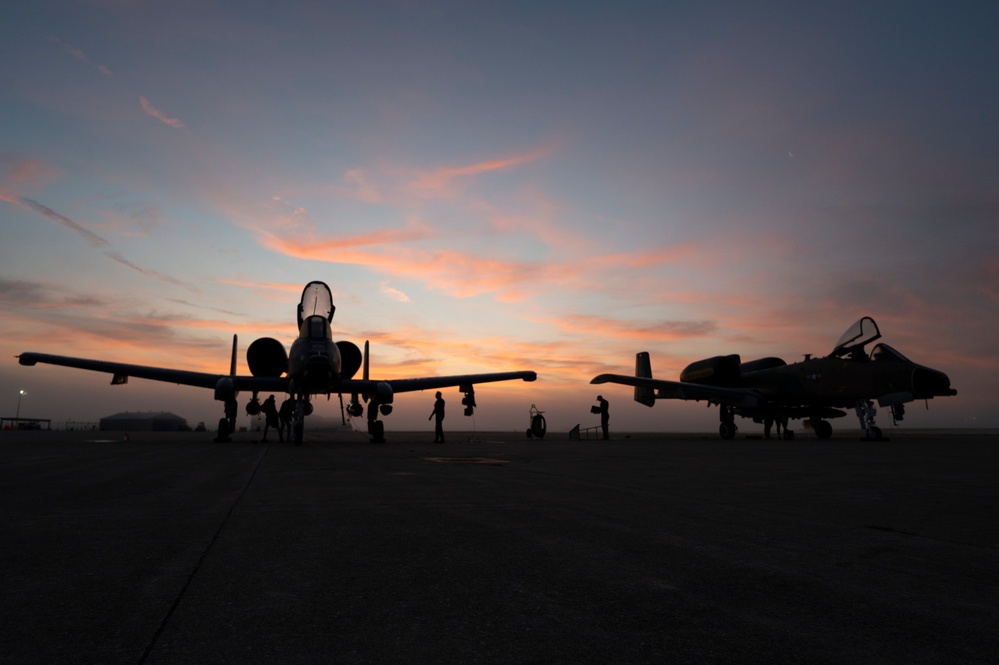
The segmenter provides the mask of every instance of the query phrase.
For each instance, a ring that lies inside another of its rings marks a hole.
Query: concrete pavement
[[[999,639],[999,437],[983,432],[892,433],[891,442],[869,443],[845,435],[825,441],[721,441],[713,435],[641,435],[609,441],[527,440],[522,433],[464,435],[448,432],[449,444],[434,445],[431,433],[388,433],[390,443],[376,446],[351,433],[317,434],[303,446],[251,443],[252,434],[237,435],[233,444],[212,444],[210,434],[132,434],[128,443],[102,432],[0,432],[0,662],[174,663],[593,662],[944,663],[995,662]]]

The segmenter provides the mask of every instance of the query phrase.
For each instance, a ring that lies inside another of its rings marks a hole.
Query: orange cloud
[[[544,264],[522,261],[507,261],[464,253],[454,250],[429,250],[402,246],[407,242],[433,238],[433,232],[420,224],[403,229],[390,229],[364,234],[331,238],[319,238],[311,234],[296,236],[257,230],[263,246],[285,255],[301,259],[368,266],[397,277],[422,280],[431,287],[459,297],[467,297],[488,292],[509,290],[512,286],[538,280],[567,280],[578,275],[581,269],[549,262]]]

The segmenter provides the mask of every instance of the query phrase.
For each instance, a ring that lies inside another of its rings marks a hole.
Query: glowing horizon
[[[390,0],[385,8],[183,3],[182,12],[144,3],[72,3],[61,9],[27,6],[6,27],[0,64],[8,82],[0,108],[9,131],[0,143],[0,351],[0,413],[13,412],[19,388],[29,391],[21,409],[58,420],[93,420],[135,404],[214,424],[222,410],[208,391],[137,381],[111,389],[103,375],[64,368],[20,367],[13,356],[32,351],[225,373],[233,334],[239,334],[241,372],[248,343],[265,335],[291,345],[298,294],[308,281],[323,280],[334,290],[336,339],[372,343],[372,371],[389,378],[518,369],[537,370],[538,382],[483,387],[478,429],[523,430],[531,402],[553,415],[552,432],[589,420],[588,408],[599,391],[610,399],[613,430],[714,430],[718,416],[701,405],[659,402],[652,410],[632,402],[630,388],[588,384],[595,373],[631,373],[637,351],[650,351],[656,375],[672,379],[691,361],[718,354],[795,359],[828,353],[841,332],[863,315],[874,317],[888,342],[917,362],[945,371],[960,394],[911,411],[905,426],[999,427],[995,380],[999,310],[999,159],[983,147],[995,144],[999,49],[987,28],[999,18],[997,7],[940,7],[900,21],[894,10],[862,4],[773,12],[732,3],[714,9],[575,4],[571,21],[553,8],[478,10],[446,1],[433,10]],[[433,394],[400,396],[386,430],[425,428]],[[449,414],[446,428],[468,427],[466,419]]]

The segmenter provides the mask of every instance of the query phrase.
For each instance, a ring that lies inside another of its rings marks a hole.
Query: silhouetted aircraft
[[[634,400],[651,407],[659,399],[704,400],[720,407],[720,437],[731,440],[736,434],[735,416],[750,418],[759,423],[769,419],[808,419],[819,438],[829,438],[833,427],[825,420],[847,415],[841,408],[854,408],[868,439],[882,439],[882,432],[875,424],[875,399],[881,407],[890,407],[894,422],[903,420],[906,402],[956,394],[946,374],[914,363],[887,344],[879,343],[867,355],[864,346],[882,337],[873,318],[863,317],[846,331],[829,356],[817,358],[806,355],[803,361],[788,365],[783,359],[771,357],[742,363],[739,355],[718,356],[692,363],[682,371],[678,382],[652,378],[651,363],[648,352],[637,353],[635,376],[602,374],[590,380],[593,384],[614,383],[634,386]]]
[[[295,401],[294,436],[296,444],[302,444],[304,417],[312,412],[311,396],[338,394],[343,408],[343,394],[352,396],[347,411],[355,419],[363,414],[361,399],[368,403],[368,431],[374,442],[384,442],[384,426],[378,415],[388,416],[392,410],[394,395],[398,393],[458,386],[464,397],[465,415],[471,415],[475,406],[474,384],[518,379],[535,381],[536,372],[520,371],[435,377],[376,380],[369,379],[368,342],[363,355],[356,345],[348,341],[333,342],[331,324],[335,311],[329,287],[322,281],[312,281],[304,287],[297,315],[300,336],[292,343],[289,355],[281,342],[272,338],[258,338],[247,348],[247,360],[252,376],[236,376],[237,338],[234,334],[229,375],[223,375],[28,352],[18,356],[21,365],[52,364],[113,374],[111,384],[125,384],[129,376],[212,389],[216,400],[224,402],[226,415],[219,421],[218,440],[225,441],[234,430],[238,407],[236,399],[240,391],[250,391],[254,394],[246,410],[253,416],[260,411],[258,392],[283,392],[291,395]],[[363,363],[363,378],[359,380],[353,378]]]

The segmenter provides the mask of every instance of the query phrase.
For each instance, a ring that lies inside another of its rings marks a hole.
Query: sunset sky
[[[598,424],[588,410],[599,392],[611,401],[611,430],[716,430],[717,414],[700,403],[661,402],[651,409],[635,404],[627,387],[588,385],[598,372],[633,372],[635,352],[650,351],[655,375],[674,380],[687,363],[712,355],[780,356],[789,362],[828,353],[847,326],[866,314],[878,321],[885,341],[916,361],[948,372],[959,396],[910,405],[905,427],[998,427],[999,411],[999,3],[991,2],[625,2],[289,1],[14,0],[0,7],[0,413],[12,417],[22,389],[21,416],[89,421],[123,410],[167,410],[214,427],[223,410],[207,390],[140,381],[112,388],[107,375],[50,366],[20,367],[13,356],[32,351],[225,373],[233,334],[239,334],[241,373],[246,345],[261,335],[293,340],[297,299],[307,281],[325,280],[335,293],[334,337],[372,345],[371,371],[377,379],[531,368],[539,381],[481,386],[476,420],[461,417],[457,390],[448,390],[448,429],[526,430],[531,403],[546,411],[550,431]],[[431,429],[432,392],[400,395],[386,430]],[[858,427],[852,415],[833,424],[839,431]],[[338,417],[336,397],[316,412]]]

